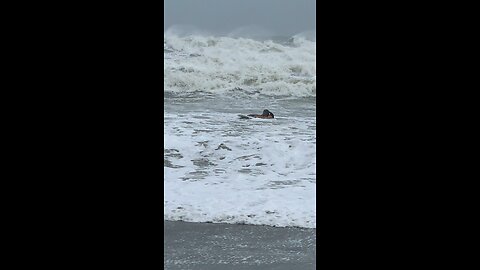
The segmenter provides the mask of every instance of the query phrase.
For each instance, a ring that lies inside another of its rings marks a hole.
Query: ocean
[[[179,221],[261,225],[289,227],[316,228],[316,42],[314,38],[298,35],[292,37],[252,38],[227,36],[183,35],[164,33],[164,221]],[[264,109],[268,109],[275,115],[275,119],[242,119],[238,115],[261,114]]]

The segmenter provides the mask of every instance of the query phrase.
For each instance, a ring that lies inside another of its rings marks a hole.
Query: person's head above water
[[[262,114],[264,116],[271,116],[269,117],[274,118],[273,112],[272,114],[269,110],[265,109]]]
[[[261,115],[255,114],[251,114],[247,115],[249,116],[257,118],[266,118],[271,119],[269,118],[274,118],[274,114],[268,110],[266,108]]]

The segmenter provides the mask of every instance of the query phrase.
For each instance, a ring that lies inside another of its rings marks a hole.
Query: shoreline
[[[197,223],[178,221],[164,221],[164,269],[182,269],[212,270],[221,269],[249,269],[279,270],[296,269],[315,269],[316,263],[316,229],[292,227],[276,227],[260,225],[227,224],[221,223]]]

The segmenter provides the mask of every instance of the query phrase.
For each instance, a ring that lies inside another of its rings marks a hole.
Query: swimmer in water
[[[255,114],[249,114],[248,116],[256,118],[271,119],[275,118],[274,117],[273,112],[272,114],[269,110],[265,109],[261,115]]]

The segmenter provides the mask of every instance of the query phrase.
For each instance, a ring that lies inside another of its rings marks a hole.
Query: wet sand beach
[[[239,269],[246,270],[258,269],[269,270],[315,269],[316,261],[316,229],[298,228],[283,228],[267,226],[229,224],[195,223],[176,221],[164,221],[164,268],[168,270],[180,269],[185,270],[211,270],[228,269],[235,270]]]

